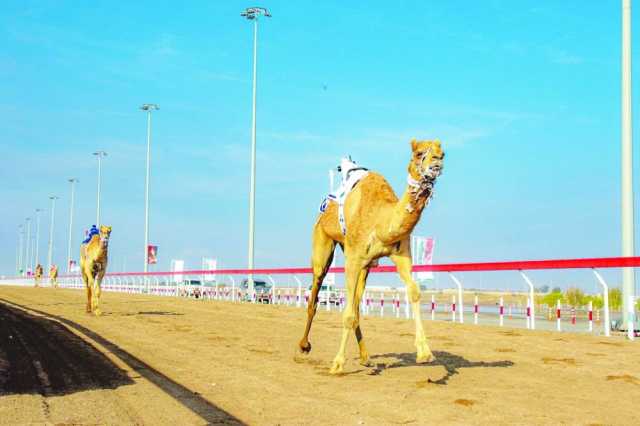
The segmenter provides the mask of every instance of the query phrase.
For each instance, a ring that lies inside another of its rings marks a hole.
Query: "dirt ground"
[[[357,363],[357,348],[354,337],[350,342],[345,376],[335,377],[327,373],[338,346],[340,323],[339,313],[319,311],[311,337],[313,350],[309,356],[298,355],[295,349],[304,325],[305,310],[280,306],[256,305],[103,292],[103,317],[97,318],[84,314],[84,296],[80,291],[0,286],[0,424],[201,424],[224,423],[273,424],[640,424],[640,343],[586,335],[455,324],[425,320],[426,332],[437,361],[424,365],[415,364],[412,320],[365,317],[361,324],[375,367],[365,368]]]

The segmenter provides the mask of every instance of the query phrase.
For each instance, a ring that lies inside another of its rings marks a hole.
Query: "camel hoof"
[[[373,365],[368,357],[364,358],[360,358],[359,363],[361,365],[365,367],[372,367]]]
[[[421,364],[425,363],[429,363],[435,360],[435,359],[434,355],[430,352],[426,354],[418,354],[416,358],[416,363]]]
[[[97,317],[102,315],[102,313],[100,309],[95,309],[94,311],[94,315]]]
[[[333,365],[331,366],[331,370],[329,370],[329,374],[334,375],[332,376],[337,376],[343,373],[342,363],[338,363],[337,361],[333,361]]]
[[[301,354],[308,354],[311,350],[311,344],[308,342],[306,342],[306,345],[301,343],[299,345],[299,350]]]

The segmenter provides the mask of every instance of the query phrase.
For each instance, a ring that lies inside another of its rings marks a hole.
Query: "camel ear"
[[[416,152],[415,151],[417,150],[418,144],[415,138],[411,140],[411,145],[412,151]]]

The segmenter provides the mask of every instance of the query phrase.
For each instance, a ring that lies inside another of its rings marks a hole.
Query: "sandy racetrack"
[[[311,336],[314,351],[308,356],[297,355],[295,349],[304,324],[305,310],[278,306],[254,305],[108,293],[103,293],[103,318],[94,318],[84,313],[84,296],[80,291],[24,288],[0,286],[0,302],[6,315],[11,315],[14,333],[21,334],[19,321],[54,321],[55,325],[39,323],[43,327],[64,327],[89,344],[88,356],[106,363],[103,369],[114,369],[117,380],[83,372],[77,381],[54,392],[43,386],[12,391],[0,380],[0,424],[30,423],[191,424],[222,423],[275,424],[396,424],[455,423],[600,424],[640,424],[640,412],[629,395],[640,395],[640,344],[613,338],[508,329],[425,321],[427,336],[437,359],[433,364],[416,365],[413,344],[413,321],[364,317],[362,327],[375,366],[369,369],[358,365],[355,338],[350,342],[345,376],[328,376],[328,368],[338,346],[340,319],[337,313],[319,312]],[[36,362],[35,346],[0,338],[0,373],[11,370],[17,348],[26,347],[24,357],[30,357],[39,381],[47,383],[46,351],[77,364],[83,363],[56,353],[55,346],[43,344],[45,358]],[[34,318],[23,318],[25,307]],[[14,351],[9,362],[8,347]],[[45,335],[32,332],[44,341]]]

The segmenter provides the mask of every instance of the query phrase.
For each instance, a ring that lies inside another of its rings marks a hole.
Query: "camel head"
[[[103,248],[108,248],[108,245],[111,232],[112,228],[109,226],[101,225],[99,230],[100,240],[102,244]]]
[[[433,182],[442,172],[443,168],[444,152],[439,141],[416,141],[415,139],[411,141],[412,155],[412,159],[408,169],[410,176],[417,181],[428,181]]]

